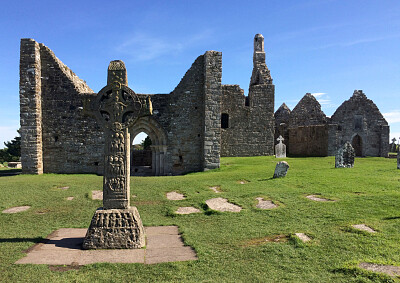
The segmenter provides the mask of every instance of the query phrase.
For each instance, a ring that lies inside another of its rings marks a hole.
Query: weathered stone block
[[[280,161],[282,162],[278,162],[276,166],[273,178],[276,178],[285,177],[289,168],[289,164],[285,161]]]
[[[112,209],[104,210],[100,208],[96,211],[92,219],[91,223],[84,240],[83,247],[85,249],[123,249],[142,248],[145,244],[145,237],[143,225],[136,207],[131,207],[127,209]]]
[[[354,165],[355,152],[354,149],[350,143],[351,142],[347,142],[342,146],[344,147],[339,148],[335,157],[335,168],[352,168]]]

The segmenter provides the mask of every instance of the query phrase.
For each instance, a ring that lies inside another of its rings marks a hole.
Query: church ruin
[[[151,138],[151,175],[175,175],[218,168],[220,164],[220,156],[245,156],[274,155],[274,146],[279,135],[284,137],[289,155],[317,156],[334,155],[335,150],[347,141],[351,141],[360,156],[386,156],[388,150],[389,126],[374,103],[366,98],[361,91],[340,106],[332,118],[326,117],[315,98],[307,94],[292,111],[284,104],[274,113],[275,86],[265,61],[264,38],[258,33],[254,39],[253,69],[247,97],[238,85],[225,85],[221,84],[222,70],[222,52],[208,51],[196,59],[174,90],[165,94],[146,94],[152,99],[153,115],[140,118],[129,129],[132,144],[134,137],[143,131]],[[88,85],[63,64],[47,46],[32,39],[22,39],[20,53],[20,94],[21,152],[22,172],[28,174],[57,173],[91,173],[102,174],[104,166],[104,133],[88,109],[96,94]]]

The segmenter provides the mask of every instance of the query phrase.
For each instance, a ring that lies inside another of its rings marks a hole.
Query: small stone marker
[[[148,96],[136,94],[128,85],[127,75],[125,64],[121,61],[117,60],[110,62],[108,69],[107,85],[101,89],[87,111],[94,114],[99,125],[103,129],[105,138],[104,159],[103,194],[103,206],[96,211],[93,217],[82,246],[85,249],[123,249],[142,248],[145,244],[144,228],[137,208],[130,205],[130,135],[128,129],[141,117],[152,115],[151,101]]]
[[[93,190],[92,193],[92,199],[95,200],[103,200],[103,191],[97,190]]]
[[[178,214],[183,214],[181,215],[196,213],[201,213],[201,212],[198,208],[192,207],[179,207],[176,211],[175,213]]]
[[[166,196],[168,200],[181,200],[185,199],[185,196],[182,194],[178,193],[175,191],[171,192],[168,192]]]
[[[67,197],[67,200],[70,201],[74,199],[74,197]]]
[[[352,168],[354,165],[355,152],[350,142],[346,142],[337,152],[335,156],[335,168]]]
[[[371,233],[375,233],[377,232],[370,227],[364,224],[355,224],[357,225],[352,225],[352,227],[354,227],[356,229],[364,231]]]
[[[282,162],[278,162],[276,166],[273,178],[278,178],[285,177],[289,168],[289,164],[285,161],[280,161]]]
[[[397,154],[397,169],[400,169],[400,149]]]
[[[287,145],[283,144],[284,138],[280,135],[277,140],[279,142],[275,147],[275,157],[278,158],[286,158],[286,146]]]
[[[229,203],[227,199],[221,198],[214,198],[206,201],[206,203],[210,209],[222,212],[227,212],[225,211],[232,212],[240,212],[242,208],[241,207],[231,203]]]
[[[271,201],[269,200],[265,200],[261,197],[257,197],[259,198],[255,198],[258,200],[258,204],[256,206],[257,208],[262,209],[271,209],[277,207],[279,207]]]
[[[307,234],[301,233],[295,233],[295,234],[302,242],[306,242],[311,241],[311,238],[306,235]]]
[[[387,265],[375,264],[371,263],[361,262],[358,266],[363,269],[371,271],[376,272],[384,273],[390,276],[400,276],[400,267],[398,266]]]
[[[323,202],[334,202],[336,201],[324,198],[319,197],[315,195],[309,195],[305,197],[307,198],[314,201]]]
[[[213,186],[209,188],[214,191],[216,193],[221,193],[220,186]]]
[[[240,184],[245,184],[249,182],[246,180],[238,180],[237,182]]]
[[[29,209],[31,207],[29,206],[20,206],[16,207],[13,207],[3,210],[2,213],[11,214],[12,214],[25,211]]]

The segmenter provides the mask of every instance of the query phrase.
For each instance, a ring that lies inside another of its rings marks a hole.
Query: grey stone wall
[[[289,152],[289,132],[288,130],[291,111],[288,106],[284,103],[283,103],[274,114],[275,122],[275,128],[274,143],[276,144],[280,143],[277,140],[279,136],[282,136],[284,139],[283,143],[286,145],[286,151]]]
[[[274,115],[274,98],[275,90],[270,73],[265,63],[264,40],[261,34],[257,34],[254,39],[253,72],[250,80],[249,93],[248,97],[246,98],[242,89],[237,85],[222,85],[221,114],[227,114],[229,117],[228,127],[221,129],[221,156],[247,156],[270,155],[274,155],[274,130],[275,126]]]
[[[20,49],[20,79],[19,83],[20,93],[20,116],[21,152],[22,172],[25,174],[43,174],[42,135],[42,110],[41,71],[40,48],[38,43],[31,39],[22,39]]]
[[[389,135],[389,127],[387,122],[373,101],[367,98],[365,94],[360,90],[355,90],[352,97],[344,102],[342,104],[335,112],[332,116],[331,123],[337,125],[335,134],[336,138],[334,139],[330,139],[330,155],[334,155],[334,150],[342,146],[345,142],[349,141],[354,146],[357,155],[357,146],[355,146],[354,141],[359,137],[361,140],[361,156],[379,156],[384,157],[388,155]]]
[[[328,156],[328,138],[329,130],[328,125],[311,125],[309,126],[301,126],[288,129],[289,135],[289,145],[291,149],[290,154],[292,156]]]
[[[309,93],[307,93],[299,102],[292,111],[290,115],[289,123],[290,127],[301,126],[318,125],[322,125],[327,123],[328,121],[327,117],[321,109],[321,106],[314,96]]]

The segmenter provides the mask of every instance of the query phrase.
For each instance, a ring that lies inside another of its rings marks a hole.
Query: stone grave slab
[[[374,272],[377,272],[386,274],[390,276],[400,276],[400,268],[399,266],[385,265],[362,262],[357,266],[360,268]]]
[[[70,201],[74,199],[74,197],[67,197],[67,200]]]
[[[201,213],[201,210],[197,208],[193,207],[180,207],[174,212],[177,214],[183,214],[181,215],[196,213]]]
[[[364,231],[371,233],[374,233],[378,232],[376,231],[370,227],[364,224],[355,224],[357,225],[352,225],[353,228]]]
[[[289,165],[286,161],[282,161],[277,163],[273,177],[274,178],[278,178],[285,177],[289,169]]]
[[[296,236],[303,242],[307,242],[311,241],[311,238],[309,237],[304,233],[295,233]]]
[[[241,207],[231,203],[229,203],[227,199],[221,198],[214,198],[206,201],[206,203],[210,209],[222,212],[240,212],[242,208]]]
[[[221,193],[221,187],[219,186],[213,186],[208,188],[210,188],[210,189],[216,193]]]
[[[48,236],[46,241],[35,245],[27,251],[27,255],[16,262],[16,264],[37,264],[60,265],[83,265],[103,262],[114,263],[140,263],[149,264],[180,261],[197,260],[197,255],[191,247],[185,246],[176,226],[160,226],[156,227],[146,227],[146,249],[117,249],[95,250],[83,250],[82,246],[87,229],[65,228],[59,229]]]
[[[307,198],[314,201],[323,202],[334,202],[336,201],[320,197],[316,195],[309,195],[305,197]]]
[[[92,200],[103,200],[103,191],[97,190],[93,190],[92,193]]]
[[[69,186],[65,186],[63,187],[59,187],[56,189],[64,190],[68,190],[69,188]]]
[[[1,212],[7,214],[12,214],[22,212],[27,210],[31,207],[29,206],[20,206],[16,207],[12,207],[4,210]]]
[[[255,199],[258,200],[258,204],[256,206],[257,208],[262,209],[270,209],[278,207],[278,206],[271,201],[269,200],[265,200],[261,197],[259,197]]]
[[[171,192],[168,192],[166,195],[167,199],[170,200],[184,200],[185,198],[185,196],[184,195],[179,193],[175,191]]]

